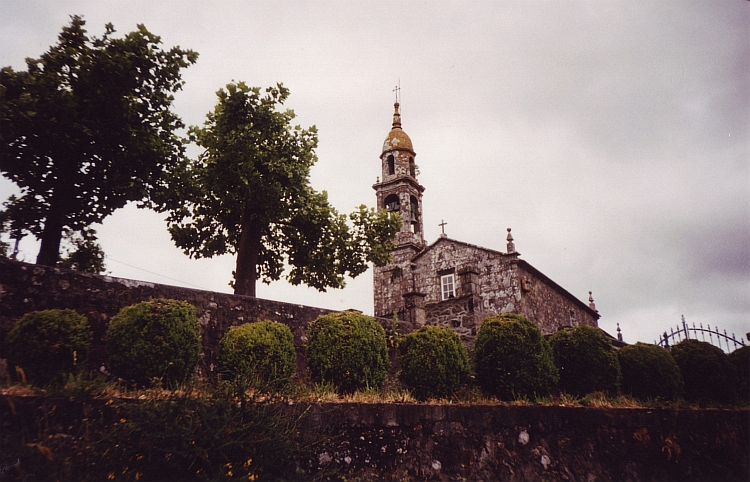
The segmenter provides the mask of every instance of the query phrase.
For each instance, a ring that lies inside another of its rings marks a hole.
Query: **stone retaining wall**
[[[109,321],[123,307],[154,298],[169,298],[187,301],[195,306],[202,328],[203,358],[199,368],[204,373],[210,373],[215,367],[219,340],[231,326],[262,319],[286,323],[294,334],[298,355],[298,373],[305,373],[304,352],[306,327],[308,323],[329,310],[262,299],[165,285],[147,282],[84,273],[76,271],[0,259],[0,341],[20,317],[31,311],[49,309],[73,309],[87,317],[93,331],[93,341],[90,359],[91,367],[97,367],[106,361],[104,338]]]
[[[331,403],[305,404],[282,404],[283,414],[296,421],[303,452],[296,460],[298,474],[305,473],[299,480],[389,480],[554,481],[585,482],[608,481],[750,481],[749,410],[636,409],[543,406]],[[93,430],[95,420],[116,420],[120,418],[118,404],[102,399],[23,397],[7,395],[0,399],[0,462],[23,465],[28,473],[34,473],[29,447],[50,450],[50,457],[63,457],[65,448],[100,438]]]

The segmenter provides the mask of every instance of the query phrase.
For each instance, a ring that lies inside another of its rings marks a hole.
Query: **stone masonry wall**
[[[91,274],[0,259],[0,340],[4,339],[5,335],[17,320],[27,312],[55,308],[60,309],[71,308],[86,316],[93,330],[93,343],[89,361],[94,368],[105,362],[104,337],[110,320],[123,307],[154,298],[169,298],[187,301],[195,306],[202,328],[203,358],[199,367],[203,373],[211,373],[215,367],[220,339],[232,326],[263,319],[282,322],[288,325],[293,332],[297,354],[298,373],[305,373],[304,352],[307,324],[319,316],[331,312],[330,310],[249,297],[198,290]]]
[[[517,270],[521,287],[522,299],[520,313],[538,325],[544,335],[550,335],[565,327],[572,327],[580,325],[586,325],[594,327],[598,326],[596,318],[592,315],[591,311],[585,308],[582,302],[577,303],[573,302],[554,288],[550,283],[540,277],[533,269],[527,268],[524,263],[519,263]]]
[[[553,406],[451,405],[385,403],[294,403],[281,407],[294,419],[303,446],[310,449],[295,461],[305,480],[457,481],[555,481],[578,482],[617,481],[750,481],[750,437],[747,410],[559,407]],[[119,419],[119,405],[100,399],[23,397],[7,395],[0,399],[0,462],[7,465],[18,463],[28,473],[34,473],[33,448],[47,449],[57,458],[76,452],[76,444],[102,436],[92,431],[92,421]],[[128,403],[149,403],[133,400]]]

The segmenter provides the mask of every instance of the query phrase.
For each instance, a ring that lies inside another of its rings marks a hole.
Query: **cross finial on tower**
[[[396,103],[400,103],[400,89],[401,91],[400,84],[400,78],[398,83],[393,90],[395,93],[395,101]]]
[[[439,227],[440,225],[442,230],[441,237],[447,237],[444,230],[444,226],[448,224],[445,221],[441,219],[441,224],[440,222]]]

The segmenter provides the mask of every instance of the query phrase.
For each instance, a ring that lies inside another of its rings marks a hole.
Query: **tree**
[[[367,270],[368,261],[380,265],[389,262],[393,238],[402,223],[398,217],[361,206],[349,216],[352,225],[329,204],[326,192],[316,192],[309,183],[310,168],[316,162],[317,131],[314,126],[305,129],[289,124],[295,116],[291,110],[277,111],[289,96],[289,90],[280,84],[266,89],[265,93],[241,83],[231,83],[217,92],[219,104],[208,114],[204,127],[191,127],[191,137],[206,151],[182,173],[181,180],[175,183],[167,221],[174,243],[192,257],[199,258],[231,253],[237,255],[233,285],[236,294],[255,296],[255,282],[259,279],[267,283],[280,278],[285,262],[292,268],[286,278],[294,285],[304,283],[322,291],[329,287],[344,287],[344,275],[355,276]]]
[[[97,242],[96,231],[87,227],[79,233],[75,233],[69,230],[65,232],[64,238],[69,244],[67,251],[66,256],[58,262],[58,267],[96,274],[103,274],[106,268],[104,262],[105,254],[100,244]]]
[[[17,215],[14,220],[42,241],[37,263],[54,266],[59,257],[60,242],[64,228],[79,231],[99,221],[130,201],[140,201],[142,207],[150,204],[158,191],[166,187],[166,173],[176,168],[183,157],[183,145],[173,131],[184,126],[170,109],[174,92],[182,87],[180,70],[196,61],[197,53],[175,47],[165,52],[159,46],[162,41],[143,26],[121,38],[113,38],[114,28],[108,23],[101,38],[87,36],[82,18],[74,16],[59,36],[58,43],[37,59],[27,59],[27,71],[14,72],[9,66],[0,70],[0,172],[21,188],[21,196],[9,200],[5,206]]]

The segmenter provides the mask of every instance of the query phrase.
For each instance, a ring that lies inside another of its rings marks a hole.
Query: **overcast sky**
[[[166,48],[176,45],[199,52],[198,63],[184,71],[185,87],[176,97],[174,109],[188,125],[201,124],[216,102],[215,92],[232,80],[265,87],[281,81],[292,90],[288,105],[302,127],[318,126],[320,143],[311,182],[343,213],[361,204],[375,205],[373,185],[380,173],[379,154],[391,124],[395,86],[400,80],[403,127],[413,141],[425,191],[423,201],[426,241],[438,239],[442,219],[451,238],[502,251],[509,226],[522,257],[584,302],[593,290],[602,328],[614,335],[619,322],[626,342],[652,342],[684,315],[689,323],[717,326],[740,335],[750,331],[750,2],[738,0],[692,1],[357,2],[87,1],[0,1],[0,65],[24,70],[24,59],[44,53],[73,14],[83,15],[90,34],[101,35],[108,21],[123,35],[141,23],[161,37]],[[172,244],[161,215],[128,206],[108,218],[97,228],[110,275],[227,292],[234,264],[232,256],[192,261]],[[282,282],[258,286],[258,297],[335,309],[356,308],[372,315],[372,275],[370,270],[341,289],[322,293]],[[28,238],[22,245],[22,259],[34,262],[39,245]],[[17,191],[11,182],[1,179],[0,201]]]

